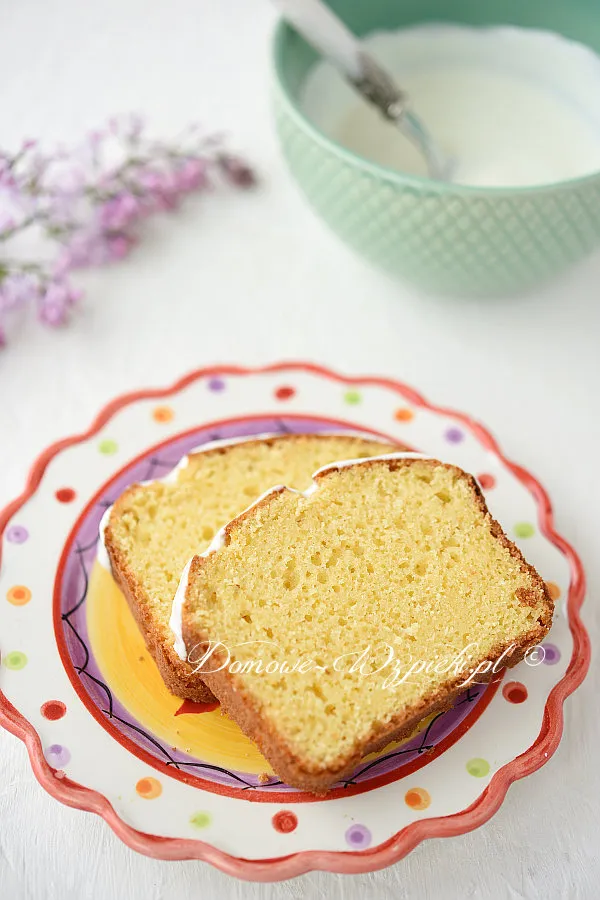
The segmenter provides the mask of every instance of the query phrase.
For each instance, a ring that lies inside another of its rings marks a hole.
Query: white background
[[[86,428],[102,405],[117,394],[141,387],[166,385],[190,369],[209,363],[263,363],[285,358],[309,358],[353,374],[386,374],[411,383],[436,403],[468,411],[491,427],[508,454],[532,470],[548,488],[555,504],[557,528],[579,549],[588,572],[589,592],[584,617],[594,636],[598,633],[598,534],[600,434],[600,259],[592,260],[565,282],[535,296],[507,302],[438,301],[413,295],[351,256],[311,214],[285,172],[276,143],[269,110],[269,42],[274,16],[266,0],[108,0],[95,4],[64,0],[3,0],[0,33],[0,102],[3,145],[13,149],[24,136],[40,136],[49,141],[77,138],[118,111],[138,110],[146,114],[156,135],[167,136],[194,119],[227,131],[261,174],[262,187],[249,195],[227,192],[192,199],[181,213],[153,225],[141,247],[124,263],[86,277],[86,305],[67,330],[49,333],[36,323],[18,325],[9,348],[0,352],[0,508],[20,492],[32,459],[53,440]],[[144,858],[125,848],[98,817],[61,806],[44,793],[32,776],[23,744],[0,732],[0,897],[48,900],[262,897],[500,898],[596,898],[600,881],[598,818],[600,807],[598,675],[593,673],[566,705],[565,737],[555,757],[538,773],[512,787],[503,806],[491,822],[471,835],[421,845],[411,856],[385,872],[361,876],[308,875],[282,885],[253,885],[236,881],[200,863],[165,863]]]

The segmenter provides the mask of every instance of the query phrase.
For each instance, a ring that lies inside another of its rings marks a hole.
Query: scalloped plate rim
[[[0,512],[0,538],[10,518],[35,492],[50,461],[62,450],[90,439],[121,409],[139,400],[165,397],[175,394],[202,377],[225,375],[254,375],[298,370],[315,374],[349,385],[372,385],[389,388],[417,406],[455,419],[465,425],[484,447],[494,453],[531,492],[537,504],[542,533],[566,556],[572,577],[567,602],[569,628],[573,641],[573,652],[564,676],[549,693],[539,734],[530,747],[497,771],[485,789],[471,805],[456,814],[418,820],[406,826],[383,843],[363,851],[303,850],[284,856],[250,860],[234,856],[201,840],[158,836],[137,830],[122,820],[106,797],[96,791],[65,778],[58,779],[45,759],[38,734],[31,724],[0,691],[0,724],[25,743],[34,775],[45,790],[63,804],[99,814],[123,842],[133,849],[151,857],[167,860],[198,859],[210,863],[226,873],[248,880],[276,882],[315,870],[354,874],[382,869],[400,860],[425,839],[464,834],[485,823],[499,809],[511,784],[537,770],[547,762],[558,747],[563,731],[563,703],[583,681],[588,671],[591,653],[590,638],[578,614],[585,596],[585,574],[580,558],[572,546],[554,530],[552,506],[548,494],[532,474],[506,457],[488,429],[464,413],[432,404],[411,387],[395,379],[373,376],[347,376],[313,363],[291,360],[258,367],[215,365],[194,370],[166,388],[144,389],[120,395],[103,407],[87,430],[53,443],[40,454],[31,467],[24,491]],[[2,561],[2,546],[0,542],[0,566]]]

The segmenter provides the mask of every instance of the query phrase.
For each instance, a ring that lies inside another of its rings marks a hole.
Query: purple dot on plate
[[[556,664],[560,660],[561,656],[559,648],[555,645],[551,643],[544,643],[542,646],[545,654],[543,662],[548,665],[552,665]]]
[[[355,824],[348,828],[345,834],[346,843],[350,846],[359,849],[364,849],[370,845],[372,838],[371,832],[365,825]]]
[[[45,749],[45,757],[49,764],[55,768],[62,768],[70,762],[71,754],[67,748],[59,744],[52,744]]]
[[[26,528],[18,525],[14,525],[7,530],[6,537],[9,542],[20,544],[25,542],[28,538],[29,534]]]
[[[452,443],[459,443],[463,441],[464,435],[463,431],[456,427],[452,427],[447,429],[444,436],[445,436],[446,440]]]
[[[209,390],[216,392],[223,391],[225,388],[225,380],[216,377],[209,380],[208,385]]]

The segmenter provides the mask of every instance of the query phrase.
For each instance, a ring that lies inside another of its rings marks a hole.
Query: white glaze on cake
[[[240,437],[215,440],[191,449],[175,466],[169,473],[161,478],[138,482],[141,486],[159,482],[166,483],[175,483],[181,470],[187,467],[190,457],[195,454],[202,453],[234,445],[283,437],[288,436],[281,433],[268,432]],[[110,572],[111,568],[105,544],[105,532],[113,505],[110,505],[105,511],[99,523],[99,539],[97,555],[97,561],[101,567]],[[314,433],[320,436],[348,436],[382,442],[387,439],[368,432],[346,430],[326,431]],[[301,433],[289,436],[302,436]]]
[[[186,594],[190,569],[193,558],[193,556],[185,566],[180,579],[173,601],[169,625],[175,636],[174,649],[180,659],[185,661],[187,658],[187,652],[182,634],[182,612]]]

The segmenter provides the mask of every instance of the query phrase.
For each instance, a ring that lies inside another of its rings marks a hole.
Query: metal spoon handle
[[[374,105],[412,141],[426,158],[432,177],[442,178],[446,174],[447,162],[434,145],[427,131],[416,115],[408,110],[408,97],[395,83],[393,79],[375,59],[363,50],[361,42],[322,0],[273,0],[283,15],[310,44],[338,68],[346,78],[368,101]]]
[[[273,0],[286,20],[295,26],[296,30],[317,50],[327,59],[334,63],[352,82],[364,77],[361,49],[358,39],[336,15],[320,0]]]

